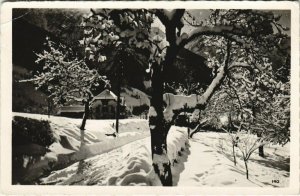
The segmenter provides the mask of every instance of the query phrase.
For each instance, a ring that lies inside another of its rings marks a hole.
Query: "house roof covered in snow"
[[[68,112],[72,112],[77,113],[84,112],[85,109],[84,106],[78,105],[74,105],[70,106],[64,106],[60,107],[59,112],[58,110],[59,115],[61,113]]]
[[[106,89],[99,94],[95,96],[91,102],[95,101],[96,100],[113,100],[117,101],[117,96],[111,91],[107,89]],[[121,105],[126,106],[124,97],[121,96],[120,98],[121,100]]]
[[[111,91],[107,89],[103,91],[99,94],[94,97],[93,100],[98,100],[96,99],[105,100],[113,100],[117,101],[117,96]]]

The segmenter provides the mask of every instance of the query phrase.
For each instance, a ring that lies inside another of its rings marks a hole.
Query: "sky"
[[[290,28],[291,26],[291,18],[290,11],[288,10],[265,10],[267,11],[271,11],[274,13],[282,16],[280,20],[279,19],[279,23],[285,26]],[[190,13],[195,17],[197,21],[199,21],[207,19],[209,16],[211,11],[206,9],[207,10],[200,10],[202,9],[196,10],[186,10]],[[151,26],[158,27],[164,32],[164,27],[159,20],[160,19],[155,19],[154,23]],[[182,30],[182,32],[186,32],[187,33],[194,29],[190,26],[189,25],[185,25]],[[290,31],[285,32],[289,35],[290,35]]]

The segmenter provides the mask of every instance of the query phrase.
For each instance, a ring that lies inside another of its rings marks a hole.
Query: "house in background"
[[[90,107],[90,114],[89,118],[92,119],[112,119],[116,118],[117,102],[117,96],[111,91],[107,89],[106,89],[92,99]],[[63,106],[59,108],[58,115],[66,117],[75,118],[82,118],[84,114],[84,106],[77,103],[73,104],[75,105]],[[125,116],[125,112],[124,114],[126,107],[125,102],[123,97],[121,97],[120,110],[119,118],[124,118]]]
[[[112,119],[116,117],[117,105],[117,96],[111,91],[107,89],[105,90],[93,98],[92,102],[91,103],[91,116],[89,116],[93,119]],[[123,97],[121,97],[120,110],[120,118],[124,118],[125,117],[124,113],[126,105]]]

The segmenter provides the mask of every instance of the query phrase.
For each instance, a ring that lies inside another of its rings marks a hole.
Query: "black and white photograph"
[[[5,178],[10,187],[48,187],[80,187],[105,186],[141,186],[215,188],[249,188],[248,190],[267,188],[274,190],[291,189],[299,191],[299,150],[299,131],[299,94],[291,89],[299,90],[299,60],[293,61],[295,50],[293,36],[298,37],[299,26],[294,27],[292,6],[272,7],[270,3],[264,7],[254,6],[238,8],[203,7],[197,2],[194,7],[181,5],[177,8],[140,6],[136,4],[126,7],[98,6],[48,6],[23,6],[13,5],[10,10],[9,33],[1,35],[3,41],[5,35],[12,40],[1,44],[1,50],[12,49],[5,51],[8,64],[1,63],[1,75],[7,75],[6,87],[1,89],[1,122],[11,129],[1,129],[1,136],[9,145],[0,144],[10,153],[1,155],[1,164],[7,160],[9,177]],[[292,97],[297,99],[292,105]],[[6,99],[3,94],[9,94]]]

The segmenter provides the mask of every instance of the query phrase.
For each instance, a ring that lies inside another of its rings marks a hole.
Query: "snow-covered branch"
[[[199,95],[193,94],[188,96],[180,95],[175,95],[171,93],[166,93],[163,95],[163,99],[166,104],[166,107],[164,111],[164,116],[165,120],[170,122],[173,118],[175,110],[179,110],[185,108],[183,107],[190,108],[196,108],[196,107],[205,105],[216,89],[221,83],[225,76],[225,66],[223,66],[219,68],[218,73],[204,93],[203,95]]]
[[[212,35],[216,35],[223,36],[227,38],[232,38],[228,35],[232,34],[232,32],[234,28],[233,26],[216,26],[212,27],[206,26],[202,26],[190,32],[190,34],[184,37],[182,37],[178,38],[177,43],[179,47],[183,47],[188,43],[198,37],[205,35],[209,36]]]

